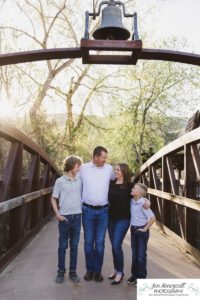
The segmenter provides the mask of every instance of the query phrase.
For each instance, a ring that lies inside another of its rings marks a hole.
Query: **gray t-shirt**
[[[65,215],[78,214],[82,212],[82,203],[81,199],[82,187],[82,183],[81,179],[78,175],[73,179],[72,179],[65,175],[62,176],[56,180],[52,196],[55,198],[59,199],[59,212],[61,215]]]

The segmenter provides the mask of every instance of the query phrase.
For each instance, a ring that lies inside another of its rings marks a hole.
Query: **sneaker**
[[[62,271],[58,271],[57,274],[57,276],[55,280],[56,283],[63,283],[64,281],[64,273],[66,272]]]
[[[94,275],[94,277],[93,277],[96,282],[102,282],[104,280],[102,274],[99,272],[95,272]]]
[[[93,278],[93,272],[86,272],[85,277],[84,275],[84,280],[89,281],[91,281]]]
[[[135,287],[137,287],[137,279],[134,284]]]
[[[69,278],[72,282],[77,283],[81,282],[80,281],[80,279],[77,275],[75,271],[70,271],[69,274]]]
[[[137,286],[137,279],[135,277],[131,276],[127,281],[128,286],[129,285],[133,285]]]

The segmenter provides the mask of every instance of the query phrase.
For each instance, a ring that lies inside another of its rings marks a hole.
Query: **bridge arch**
[[[200,129],[196,129],[168,145],[161,150],[146,162],[134,177],[136,183],[139,179],[148,185],[150,197],[153,207],[156,212],[158,223],[164,232],[175,238],[177,242],[200,261],[200,242],[198,238],[200,225],[200,202],[198,201],[200,193],[199,181],[200,175],[200,160],[199,155]],[[35,144],[18,130],[9,126],[0,125],[0,137],[11,143],[4,177],[0,182],[1,193],[0,216],[7,214],[5,218],[9,225],[8,240],[3,254],[0,258],[0,268],[6,265],[10,258],[14,256],[17,252],[38,230],[45,221],[50,217],[52,212],[50,202],[46,201],[50,196],[55,179],[60,175],[56,167],[46,154]],[[141,41],[105,41],[101,43],[99,41],[81,40],[81,48],[69,48],[47,49],[5,54],[0,54],[0,66],[36,61],[58,59],[73,59],[82,58],[83,63],[135,65],[138,59],[170,61],[200,66],[200,55],[196,54],[177,51],[157,49],[143,49]],[[131,55],[90,55],[90,50],[121,51],[130,51]],[[25,149],[31,156],[27,178],[23,178],[23,153]],[[180,165],[176,166],[173,159],[177,154],[180,159]],[[40,173],[40,163],[44,164],[43,174]],[[20,223],[16,222],[20,215]],[[29,225],[25,231],[27,221]],[[174,174],[177,168],[178,175]],[[32,205],[32,209],[27,208]],[[18,176],[14,176],[17,172]]]
[[[138,51],[136,58],[132,59],[132,56],[118,55],[114,56],[114,61],[109,61],[109,57],[93,55],[91,58],[90,63],[97,64],[97,63],[106,64],[136,64],[136,59],[151,60],[159,60],[177,62],[200,66],[200,55],[198,54],[177,51],[158,49],[149,49],[141,48],[141,51]],[[84,57],[84,49],[80,48],[59,48],[55,49],[36,50],[21,52],[5,54],[0,54],[0,66],[37,61],[59,59],[68,59],[73,58],[75,59]],[[136,42],[124,42],[118,41],[118,47],[113,47],[111,44],[110,51],[118,49],[122,51],[133,50],[134,44],[132,44]],[[88,50],[93,50],[95,45],[96,41],[92,41],[94,46],[88,46]],[[103,50],[107,47],[102,47]]]

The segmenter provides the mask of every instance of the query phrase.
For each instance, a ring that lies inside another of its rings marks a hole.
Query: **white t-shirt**
[[[82,182],[83,186],[82,199],[83,202],[94,206],[102,206],[108,204],[108,192],[110,180],[114,179],[115,176],[113,170],[112,166],[108,164],[103,164],[105,165],[101,167],[97,167],[92,161],[81,166],[80,175]]]

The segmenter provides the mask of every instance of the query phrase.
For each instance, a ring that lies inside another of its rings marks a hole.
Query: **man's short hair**
[[[144,195],[146,195],[148,190],[147,186],[144,184],[139,182],[134,185],[136,185],[140,187],[144,192]]]
[[[93,151],[93,157],[96,156],[101,156],[102,152],[108,153],[107,149],[101,146],[97,146]]]
[[[82,159],[80,157],[72,155],[68,156],[67,156],[64,161],[63,164],[63,170],[64,172],[68,172],[72,170],[75,166],[76,165],[78,164],[80,166],[82,163]]]

